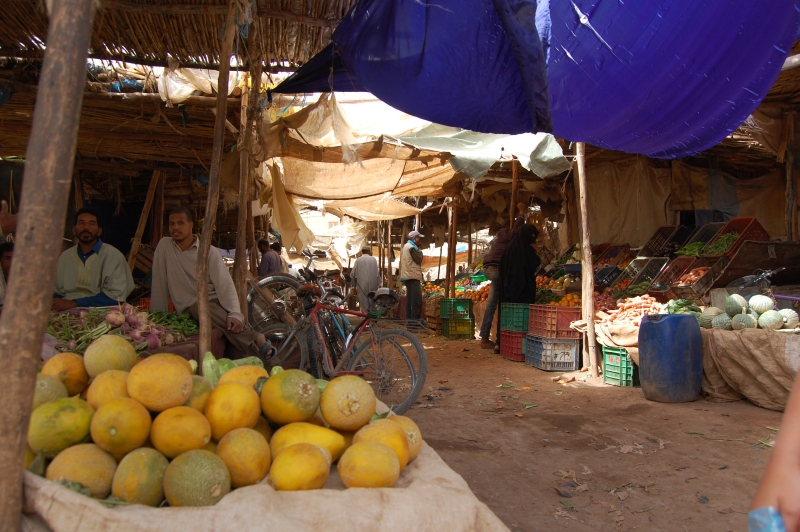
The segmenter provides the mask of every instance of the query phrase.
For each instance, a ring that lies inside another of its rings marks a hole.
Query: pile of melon
[[[244,365],[228,369],[213,386],[207,378],[193,374],[196,367],[177,355],[157,354],[139,361],[130,342],[105,335],[88,348],[84,357],[73,353],[61,353],[46,361],[37,379],[24,467],[78,491],[113,504],[140,504],[152,506],[205,506],[214,505],[233,489],[269,482],[276,490],[307,490],[325,487],[333,462],[346,487],[392,487],[404,469],[419,454],[422,442],[418,426],[410,419],[399,415],[383,418],[375,414],[377,401],[370,384],[356,375],[341,376],[329,382],[319,381],[303,371],[274,368],[272,375],[258,365]]]
[[[800,318],[795,310],[789,309],[775,310],[776,305],[773,299],[765,295],[754,295],[748,300],[738,294],[732,294],[726,298],[724,311],[714,307],[707,308],[701,315],[699,319],[701,327],[708,328],[731,330],[740,330],[754,328],[760,328],[768,330],[791,329],[797,329],[800,324]]]

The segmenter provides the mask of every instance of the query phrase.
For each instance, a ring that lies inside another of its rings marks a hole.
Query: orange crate
[[[545,338],[581,338],[581,333],[570,328],[570,324],[581,319],[581,307],[563,307],[547,305],[530,305],[528,327],[528,332],[533,335]]]
[[[523,344],[526,336],[526,332],[509,331],[501,330],[500,341],[500,354],[505,358],[512,361],[524,362],[525,358]]]
[[[143,310],[150,310],[150,304],[151,298],[140,298],[139,303],[139,308]],[[168,306],[168,312],[176,312],[176,309],[171,299],[170,298]]]

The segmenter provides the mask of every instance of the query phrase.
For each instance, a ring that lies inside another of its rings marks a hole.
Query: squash
[[[741,295],[737,294],[727,296],[725,303],[725,311],[728,316],[733,317],[747,310],[748,304],[746,300]]]
[[[784,316],[777,311],[773,310],[768,310],[760,316],[758,323],[761,328],[768,330],[777,330],[783,327],[785,320]]]
[[[775,306],[775,302],[770,297],[763,295],[755,295],[750,298],[749,303],[749,307],[760,315],[770,310],[774,310]]]
[[[719,329],[732,330],[732,322],[731,318],[726,314],[720,314],[712,319],[712,328]]]
[[[759,317],[760,316],[758,312],[757,312],[751,308],[747,310],[748,315],[749,315],[755,318],[756,320],[757,321]]]
[[[715,307],[710,307],[703,311],[699,318],[699,323],[701,327],[710,329],[712,326],[712,322],[713,318],[723,313],[721,310]]]
[[[732,317],[732,326],[733,330],[741,330],[747,328],[758,328],[758,323],[757,319],[752,316],[748,314],[740,314]]]
[[[778,311],[784,318],[784,322],[783,329],[793,329],[797,328],[800,323],[800,316],[798,316],[798,313],[791,309],[783,309]]]

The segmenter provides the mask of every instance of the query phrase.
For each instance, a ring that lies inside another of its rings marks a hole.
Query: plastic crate
[[[617,245],[609,247],[598,259],[593,266],[597,269],[607,266],[616,266],[624,253],[630,251],[630,246],[626,244],[624,245]]]
[[[582,270],[582,265],[580,264],[566,264],[562,266],[562,267],[567,274],[578,275],[580,275]]]
[[[632,295],[641,295],[645,293],[649,290],[650,286],[655,279],[669,263],[669,259],[664,257],[657,257],[650,260],[641,271],[633,280],[628,289],[628,292]],[[639,289],[635,290],[635,291],[630,288],[638,285]]]
[[[537,335],[529,334],[526,338],[525,362],[529,365],[545,371],[576,371],[580,369],[581,365],[582,339],[546,338]]]
[[[622,272],[615,266],[607,266],[602,268],[595,274],[594,281],[595,286],[603,288],[610,286],[613,284]]]
[[[725,256],[729,258],[733,257],[745,241],[769,242],[770,236],[757,220],[755,217],[741,217],[729,221],[719,232],[713,240],[709,242],[701,252],[701,257],[711,258]],[[708,254],[706,249],[722,236],[730,233],[738,233],[739,237],[737,239],[726,252],[718,254]]]
[[[659,228],[651,238],[641,249],[637,255],[641,257],[654,257],[658,256],[658,253],[672,237],[678,229],[678,226],[664,226]]]
[[[525,355],[523,349],[523,341],[526,337],[527,332],[501,330],[500,337],[500,354],[505,358],[512,361],[523,362],[525,361]]]
[[[627,350],[623,348],[615,348],[602,346],[603,360],[603,382],[611,385],[631,387],[640,385],[639,378],[639,371],[629,356]]]
[[[475,324],[474,319],[452,319],[442,318],[441,322],[442,328],[442,336],[448,339],[455,340],[472,340],[474,337]]]
[[[674,283],[685,273],[686,273],[697,260],[695,257],[684,256],[680,256],[672,260],[666,268],[665,267],[652,284],[649,291],[651,295],[661,302],[665,302],[676,297],[671,297],[672,292],[670,287]]]
[[[528,332],[533,335],[545,338],[568,338],[570,339],[581,338],[581,333],[570,328],[570,324],[581,319],[581,307],[563,307],[548,305],[530,305],[528,325]]]
[[[150,310],[150,304],[151,298],[140,298],[139,303],[139,308],[142,310]],[[176,312],[176,309],[171,299],[170,299],[168,303],[168,312]]]
[[[610,243],[602,243],[593,247],[591,251],[593,260],[599,259],[605,251],[606,251],[614,244]]]
[[[518,303],[501,303],[500,308],[500,330],[519,331],[525,332],[528,330],[529,314],[530,305]]]
[[[710,258],[702,258],[695,261],[687,271],[691,271],[691,269],[707,266],[711,268],[703,277],[691,285],[685,286],[679,286],[673,283],[670,289],[678,299],[685,299],[693,301],[701,298],[712,286],[716,280],[720,277],[730,261],[731,260],[724,256],[717,259]]]
[[[439,300],[440,316],[444,319],[468,319],[472,317],[472,300],[465,298],[443,298]]]
[[[647,257],[633,259],[631,262],[613,284],[612,289],[616,291],[620,291],[625,290],[642,271],[651,259]],[[621,284],[625,284],[625,286],[620,286]],[[631,281],[628,283],[625,281]]]
[[[714,222],[701,226],[684,245],[684,247],[697,242],[703,242],[705,245],[715,239],[720,230],[725,227],[726,223],[724,222]]]
[[[679,249],[697,232],[698,228],[694,226],[679,226],[673,235],[656,254],[657,257],[672,257],[675,251]]]

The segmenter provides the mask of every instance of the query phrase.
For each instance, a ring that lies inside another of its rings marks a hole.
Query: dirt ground
[[[478,341],[450,341],[432,337],[423,339],[430,361],[425,393],[408,413],[419,425],[424,438],[456,472],[463,476],[477,497],[491,508],[512,531],[556,530],[591,531],[642,530],[655,531],[746,531],[746,512],[769,457],[769,447],[758,441],[771,442],[782,414],[762,409],[744,401],[720,404],[701,400],[692,403],[662,404],[645,400],[640,388],[619,388],[592,381],[560,384],[551,381],[554,375],[480,349]]]

